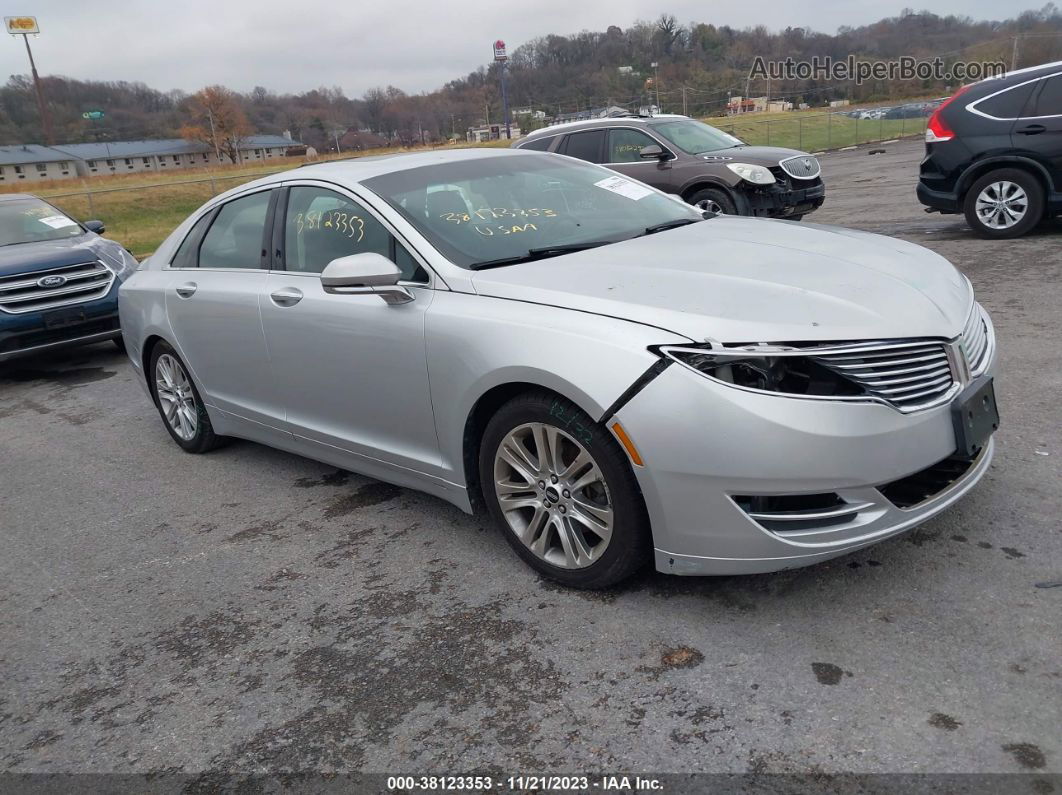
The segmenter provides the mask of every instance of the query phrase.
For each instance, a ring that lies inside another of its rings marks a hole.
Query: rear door
[[[644,159],[640,158],[640,152],[645,146],[657,145],[670,155],[670,149],[662,143],[641,130],[621,127],[609,129],[608,133],[604,165],[658,189],[668,192],[674,192],[673,181],[673,173],[670,160]]]
[[[276,428],[282,423],[282,408],[271,376],[258,303],[266,285],[268,257],[266,234],[275,192],[268,188],[240,196],[220,206],[195,224],[170,263],[166,299],[167,315],[178,351],[203,391],[206,402],[234,415]]]
[[[1062,73],[1042,79],[1026,109],[1013,128],[1014,143],[1016,147],[1027,152],[1051,171],[1056,192],[1062,189]]]

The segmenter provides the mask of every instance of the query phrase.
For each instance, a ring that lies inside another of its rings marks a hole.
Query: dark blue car
[[[120,346],[122,342],[118,314],[118,286],[138,267],[135,258],[118,243],[101,237],[104,227],[100,221],[77,222],[55,207],[36,197],[24,194],[0,195],[0,361],[63,347],[113,340]]]

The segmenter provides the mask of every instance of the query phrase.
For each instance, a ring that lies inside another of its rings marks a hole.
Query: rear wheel
[[[697,191],[689,197],[688,203],[701,210],[721,214],[734,215],[738,214],[734,200],[726,190],[719,188],[706,188]]]
[[[167,430],[173,439],[181,448],[190,453],[205,453],[219,446],[225,439],[215,434],[201,398],[184,365],[173,348],[165,342],[158,342],[152,351],[148,376],[152,395]]]
[[[482,440],[479,465],[483,496],[490,512],[511,546],[526,562],[548,578],[575,588],[603,588],[625,579],[645,564],[651,551],[648,517],[638,487],[626,455],[608,431],[570,402],[549,392],[523,394],[504,405],[488,423]]]
[[[976,180],[967,192],[964,202],[965,217],[972,230],[981,237],[992,239],[1006,239],[1020,236],[1028,232],[1042,219],[1044,212],[1043,190],[1037,179],[1027,172],[1017,169],[1000,169],[989,173]]]

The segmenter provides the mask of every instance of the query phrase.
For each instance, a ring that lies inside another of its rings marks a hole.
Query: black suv
[[[962,88],[930,117],[926,133],[926,155],[921,164],[917,198],[932,211],[964,214],[971,228],[981,237],[1001,239],[1021,236],[1045,218],[1062,214],[1062,61],[994,77]]]
[[[796,220],[820,207],[826,195],[817,158],[805,152],[775,147],[750,146],[730,134],[684,116],[665,114],[654,116],[620,116],[560,124],[537,130],[512,145],[516,148],[554,152],[597,163],[663,191],[677,195],[690,204],[716,213],[774,217]]]

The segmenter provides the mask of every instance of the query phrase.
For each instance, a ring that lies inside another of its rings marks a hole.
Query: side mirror
[[[640,149],[639,156],[641,159],[650,160],[654,159],[659,160],[664,160],[669,158],[668,153],[664,151],[662,147],[656,144],[651,144]]]
[[[362,253],[334,259],[323,270],[320,277],[324,291],[333,294],[376,294],[389,304],[400,304],[414,300],[414,295],[409,289],[397,285],[401,277],[401,272],[395,263],[382,255],[375,253]]]
[[[99,220],[90,220],[84,222],[83,225],[88,231],[98,234],[102,234],[105,230],[105,226],[103,222]]]

